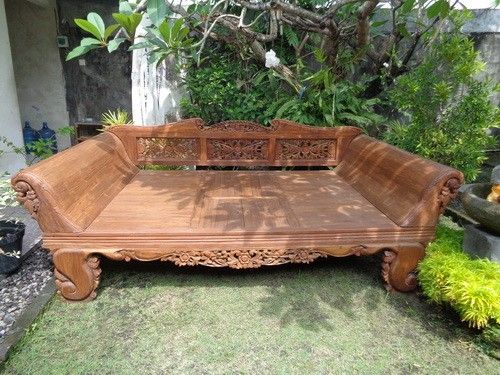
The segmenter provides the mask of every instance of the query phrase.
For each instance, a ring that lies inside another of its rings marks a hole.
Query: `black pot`
[[[0,247],[5,254],[0,254],[0,273],[7,274],[14,272],[21,266],[21,257],[12,256],[9,254],[19,253],[20,255],[22,248],[22,242],[25,231],[25,224],[21,222],[9,221],[0,220]]]

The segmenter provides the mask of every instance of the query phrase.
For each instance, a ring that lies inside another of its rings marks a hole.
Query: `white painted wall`
[[[164,61],[157,67],[148,63],[146,49],[137,49],[132,52],[132,71],[131,75],[132,89],[132,114],[134,125],[159,125],[180,120],[180,101],[183,95],[181,88],[181,78],[175,68],[175,62],[174,58],[169,58]],[[151,24],[146,14],[142,20],[136,32],[137,35],[146,35],[146,27]],[[141,43],[144,39],[139,37],[135,39],[135,43]]]
[[[4,4],[4,0],[0,0],[0,96],[0,136],[4,136],[17,145],[23,145],[20,114],[16,89],[16,85],[12,61],[11,50]],[[25,166],[25,161],[23,157],[11,152],[6,152],[0,159],[0,174],[6,172],[13,173]],[[0,149],[4,149],[0,142]]]
[[[5,3],[17,90],[21,118],[21,122],[29,121],[32,127],[38,130],[42,127],[42,122],[47,121],[51,129],[55,129],[69,125],[65,91],[65,83],[61,61],[56,41],[57,32],[56,5],[55,0],[46,0],[38,2],[41,6],[26,0],[4,0]],[[68,136],[58,136],[59,151],[70,146],[70,140]]]

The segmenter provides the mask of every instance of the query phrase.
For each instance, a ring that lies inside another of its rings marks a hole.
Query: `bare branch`
[[[357,47],[361,48],[369,43],[369,21],[368,19],[370,15],[375,9],[380,0],[366,0],[358,9],[357,16],[358,20],[357,29]]]

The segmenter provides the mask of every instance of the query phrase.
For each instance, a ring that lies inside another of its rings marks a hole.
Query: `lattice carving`
[[[277,141],[277,159],[282,160],[311,160],[334,159],[336,154],[336,141],[333,139],[282,139]]]
[[[40,201],[37,196],[31,185],[24,181],[18,181],[13,187],[17,194],[17,198],[18,202],[24,206],[30,213],[32,218],[37,219],[37,215],[40,205]]]
[[[210,131],[247,132],[262,132],[267,133],[275,131],[277,129],[273,126],[267,127],[263,126],[258,123],[247,121],[227,121],[209,126],[205,126],[201,127],[201,130]]]
[[[138,156],[139,160],[150,159],[173,159],[188,160],[197,159],[199,156],[199,143],[198,139],[190,138],[176,138],[154,137],[147,137],[143,138],[138,138]]]
[[[246,139],[209,139],[207,143],[208,158],[218,160],[267,160],[269,141],[257,139],[258,140]]]
[[[310,263],[318,258],[328,256],[324,253],[313,249],[299,248],[297,249],[253,249],[231,250],[207,250],[185,251],[178,251],[168,254],[157,251],[136,251],[122,250],[112,253],[103,253],[104,256],[114,260],[122,260],[129,261],[132,259],[143,261],[159,260],[172,262],[178,266],[193,266],[200,265],[212,267],[228,267],[237,269],[252,268],[290,263]]]

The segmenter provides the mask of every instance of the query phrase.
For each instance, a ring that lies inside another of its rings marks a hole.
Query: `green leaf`
[[[109,26],[105,29],[104,38],[106,41],[116,29],[120,27],[120,25],[118,24],[113,24]]]
[[[147,0],[147,13],[151,21],[154,25],[158,27],[165,19],[167,15],[167,8],[165,0]]]
[[[119,12],[126,15],[129,15],[133,13],[133,10],[130,4],[126,0],[124,1],[120,1],[119,6]]]
[[[289,108],[296,104],[295,98],[291,100],[286,102],[277,110],[275,117],[277,118],[281,118],[283,114]]]
[[[444,0],[437,0],[437,1],[427,8],[427,14],[428,18],[433,18],[439,15],[442,17],[446,16],[449,11],[449,6],[450,8],[448,1]]]
[[[108,44],[107,48],[109,53],[111,53],[115,51],[126,39],[127,38],[114,38],[116,39],[112,39]]]
[[[170,42],[171,34],[171,28],[168,21],[166,20],[165,20],[159,25],[158,30],[159,32],[164,41],[168,42],[169,40]],[[153,31],[155,30],[150,30]]]
[[[151,46],[152,45],[148,42],[139,42],[134,44],[129,47],[128,51],[131,51],[139,49],[150,48]]]
[[[402,12],[406,13],[410,12],[413,8],[416,2],[416,0],[405,0],[405,1],[401,8]]]
[[[142,14],[135,13],[128,15],[123,14],[119,13],[113,13],[112,15],[115,20],[119,25],[125,29],[130,38],[134,38],[136,30],[142,19]]]
[[[296,47],[298,46],[300,42],[298,37],[294,30],[288,25],[285,25],[283,29],[283,33],[285,36],[287,41],[291,46]]]
[[[334,117],[330,114],[325,113],[324,116],[327,123],[328,124],[330,125],[334,125]]]
[[[66,58],[66,61],[68,61],[72,59],[82,55],[88,52],[93,49],[99,48],[101,46],[95,45],[87,45],[85,46],[79,46],[74,49],[70,52],[68,54]]]
[[[86,20],[82,19],[74,19],[75,24],[83,30],[93,35],[97,38],[100,39],[102,38],[100,33],[96,26],[93,25],[93,24]]]
[[[148,55],[147,60],[149,64],[158,66],[166,57],[167,56],[166,53],[162,52],[153,52]]]
[[[406,24],[399,24],[395,27],[397,27],[397,31],[403,36],[406,37],[410,37],[411,35],[405,25]]]
[[[172,40],[173,39],[175,40],[179,40],[182,38],[179,38],[179,32],[184,25],[184,21],[181,17],[174,22],[174,23],[171,29],[170,35]]]
[[[130,30],[127,30],[127,33],[128,31],[130,37],[133,38],[135,35],[136,30],[140,23],[141,23],[143,15],[138,13],[135,13],[129,16],[129,17],[131,25]]]
[[[102,41],[99,40],[94,38],[86,37],[88,38],[83,38],[80,43],[80,46],[100,45],[102,44]]]
[[[100,34],[101,39],[104,39],[105,30],[105,26],[104,22],[101,17],[101,16],[94,12],[92,12],[88,14],[87,19],[90,23],[96,27]]]
[[[119,25],[124,28],[127,32],[131,25],[129,16],[121,13],[113,13],[112,16]]]
[[[376,27],[381,26],[388,22],[388,20],[385,20],[381,21],[376,21],[371,24],[372,27]]]

